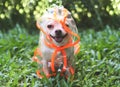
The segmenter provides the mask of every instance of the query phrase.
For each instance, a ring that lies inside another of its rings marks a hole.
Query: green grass
[[[67,82],[64,78],[60,78],[59,74],[55,77],[48,79],[45,78],[41,80],[37,78],[36,77],[35,71],[38,69],[38,65],[36,63],[32,62],[31,58],[33,54],[35,48],[37,47],[39,34],[29,34],[23,29],[16,25],[15,29],[10,30],[6,33],[4,33],[0,31],[0,87],[120,87],[120,30],[115,30],[108,27],[107,27],[103,30],[97,32],[93,30],[88,30],[80,32],[81,40],[81,49],[80,53],[76,56],[76,71],[75,76],[73,81],[67,80]]]

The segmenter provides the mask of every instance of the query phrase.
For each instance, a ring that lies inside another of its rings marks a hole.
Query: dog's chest
[[[42,55],[43,53],[43,58],[48,61],[52,61],[51,60],[53,53],[54,55],[55,49],[52,49],[48,47],[44,46],[42,46],[41,49]],[[63,61],[63,56],[66,56],[68,60],[72,54],[73,56],[73,49],[71,48],[67,48],[69,49],[64,49],[64,50],[66,54],[67,55],[63,55],[61,51],[58,51],[55,57],[55,61]]]

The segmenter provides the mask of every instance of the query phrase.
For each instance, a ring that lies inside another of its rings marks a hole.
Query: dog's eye
[[[68,24],[64,24],[68,27],[70,26]]]
[[[54,26],[50,24],[51,25],[47,25],[47,28],[52,29],[54,28]]]

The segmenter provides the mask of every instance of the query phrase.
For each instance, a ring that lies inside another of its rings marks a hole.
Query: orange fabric
[[[37,64],[42,64],[42,62],[35,56],[33,56],[32,60],[35,62],[39,63]]]
[[[74,75],[75,72],[73,67],[71,67],[69,68],[72,75]]]
[[[78,54],[80,51],[80,47],[79,43],[75,45],[74,48],[74,54]]]
[[[41,57],[42,57],[42,55],[39,48],[38,48],[34,51],[34,55],[32,59],[33,61],[38,63],[41,64],[43,63],[37,58],[37,55]]]
[[[34,52],[34,56],[38,55],[42,57],[42,55],[39,48],[37,48]]]
[[[42,79],[44,77],[40,74],[40,70],[37,70],[36,73],[38,77]]]
[[[38,28],[39,29],[45,34],[48,40],[50,40],[51,43],[50,43],[45,40],[44,41],[45,45],[51,48],[54,48],[55,50],[53,54],[52,53],[51,62],[51,68],[52,72],[55,72],[54,61],[55,63],[55,58],[58,52],[61,52],[63,56],[63,67],[62,72],[64,72],[66,70],[67,66],[67,55],[65,51],[66,48],[73,47],[73,46],[77,48],[76,49],[74,53],[78,53],[79,49],[79,44],[78,43],[80,42],[80,38],[79,35],[71,31],[71,29],[65,25],[65,23],[67,16],[67,10],[66,9],[62,10],[64,11],[64,20],[59,20],[57,17],[56,13],[54,11],[54,20],[55,20],[61,23],[61,24],[65,30],[67,32],[72,35],[76,37],[78,39],[74,42],[72,42],[72,38],[71,38],[69,43],[63,46],[59,47],[54,44],[53,43],[50,37],[44,30],[43,28],[42,30],[42,28],[38,22],[37,21],[36,25]],[[35,49],[37,50],[34,52],[34,61],[38,62],[39,63],[41,62],[36,58],[38,57],[35,57],[37,55],[42,56],[42,55],[39,49]],[[74,68],[72,67],[69,68],[71,74],[73,75],[75,72],[74,73]],[[54,73],[52,74],[45,75],[48,77],[57,75]],[[40,75],[40,71],[37,71],[37,75],[41,78],[43,77]]]

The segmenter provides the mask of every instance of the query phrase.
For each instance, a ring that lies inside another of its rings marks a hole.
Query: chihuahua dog
[[[56,49],[56,48],[60,48],[65,46],[66,45],[71,43],[75,41],[74,40],[70,38],[73,38],[72,34],[65,29],[65,26],[69,28],[71,32],[77,32],[77,28],[73,18],[72,18],[71,14],[68,10],[63,7],[56,6],[56,7],[51,8],[47,9],[47,10],[40,19],[40,20],[37,21],[37,25],[40,29],[41,28],[39,40],[39,48],[38,46],[41,56],[42,54],[42,58],[40,59],[39,57],[39,59],[42,63],[43,71],[47,77],[52,71],[50,65],[51,67],[51,59]],[[73,67],[74,65],[74,46],[66,47],[65,48],[58,51],[56,53],[54,57],[54,66],[56,71],[61,71],[64,66],[64,56],[66,56],[67,60],[66,58],[67,66],[66,65],[65,70],[64,74],[68,76],[71,75],[70,67]],[[65,50],[64,51],[66,55],[63,55],[61,50]],[[64,26],[61,24],[64,22]],[[52,48],[51,46],[52,43]],[[60,22],[62,21],[62,23]]]

